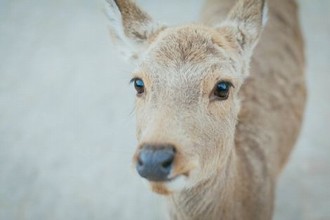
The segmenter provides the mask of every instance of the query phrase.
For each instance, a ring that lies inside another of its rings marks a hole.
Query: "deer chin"
[[[159,182],[150,181],[151,188],[153,192],[163,195],[168,195],[172,194],[176,192],[182,191],[187,185],[188,177],[187,175],[182,174],[177,176],[176,176],[168,180]]]

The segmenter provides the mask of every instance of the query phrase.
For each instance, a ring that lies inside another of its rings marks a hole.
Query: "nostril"
[[[161,164],[162,168],[167,169],[169,169],[171,167],[173,160],[173,158],[169,158],[169,159],[165,161]]]
[[[141,159],[139,157],[138,159],[137,163],[138,161],[138,166],[143,166],[143,163]]]

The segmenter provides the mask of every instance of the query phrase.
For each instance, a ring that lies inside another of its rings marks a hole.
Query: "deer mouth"
[[[183,190],[186,185],[187,180],[188,176],[187,174],[179,174],[181,175],[177,175],[164,181],[150,181],[152,191],[153,191],[156,193],[164,195],[169,195],[176,192]]]
[[[187,170],[187,172],[176,174],[170,174],[165,180],[159,181],[154,181],[150,180],[150,182],[168,183],[172,182],[178,179],[179,178],[183,177],[187,178],[189,177],[189,173]]]

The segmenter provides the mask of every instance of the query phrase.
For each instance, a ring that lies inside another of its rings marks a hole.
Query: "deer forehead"
[[[238,78],[237,72],[238,66],[237,58],[234,45],[227,41],[221,34],[210,28],[194,25],[166,29],[153,41],[149,49],[146,53],[141,63],[137,72],[142,72],[144,76],[154,83],[170,84],[173,87],[178,86],[178,87],[190,89],[199,85],[204,81],[211,80],[211,81],[232,78]]]
[[[206,62],[211,58],[222,56],[226,56],[225,50],[230,48],[229,44],[224,37],[219,34],[214,30],[210,28],[202,26],[197,26],[189,25],[191,26],[186,26],[174,28],[169,28],[161,33],[159,35],[154,41],[150,47],[149,54],[157,60],[164,63],[180,65],[187,64],[187,63],[196,64],[200,65]]]

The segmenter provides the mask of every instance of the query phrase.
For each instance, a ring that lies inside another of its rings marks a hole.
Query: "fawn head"
[[[137,92],[136,103],[137,133],[138,145],[133,161],[139,174],[150,182],[152,190],[161,194],[169,194],[193,187],[206,180],[224,167],[234,147],[234,137],[237,118],[240,109],[239,92],[242,84],[248,75],[250,58],[260,36],[265,20],[265,2],[261,0],[240,0],[229,13],[227,19],[212,27],[204,25],[190,25],[175,27],[167,27],[156,22],[133,2],[128,0],[106,0],[106,13],[110,22],[110,31],[113,42],[137,63],[137,68],[133,71],[132,82]]]

